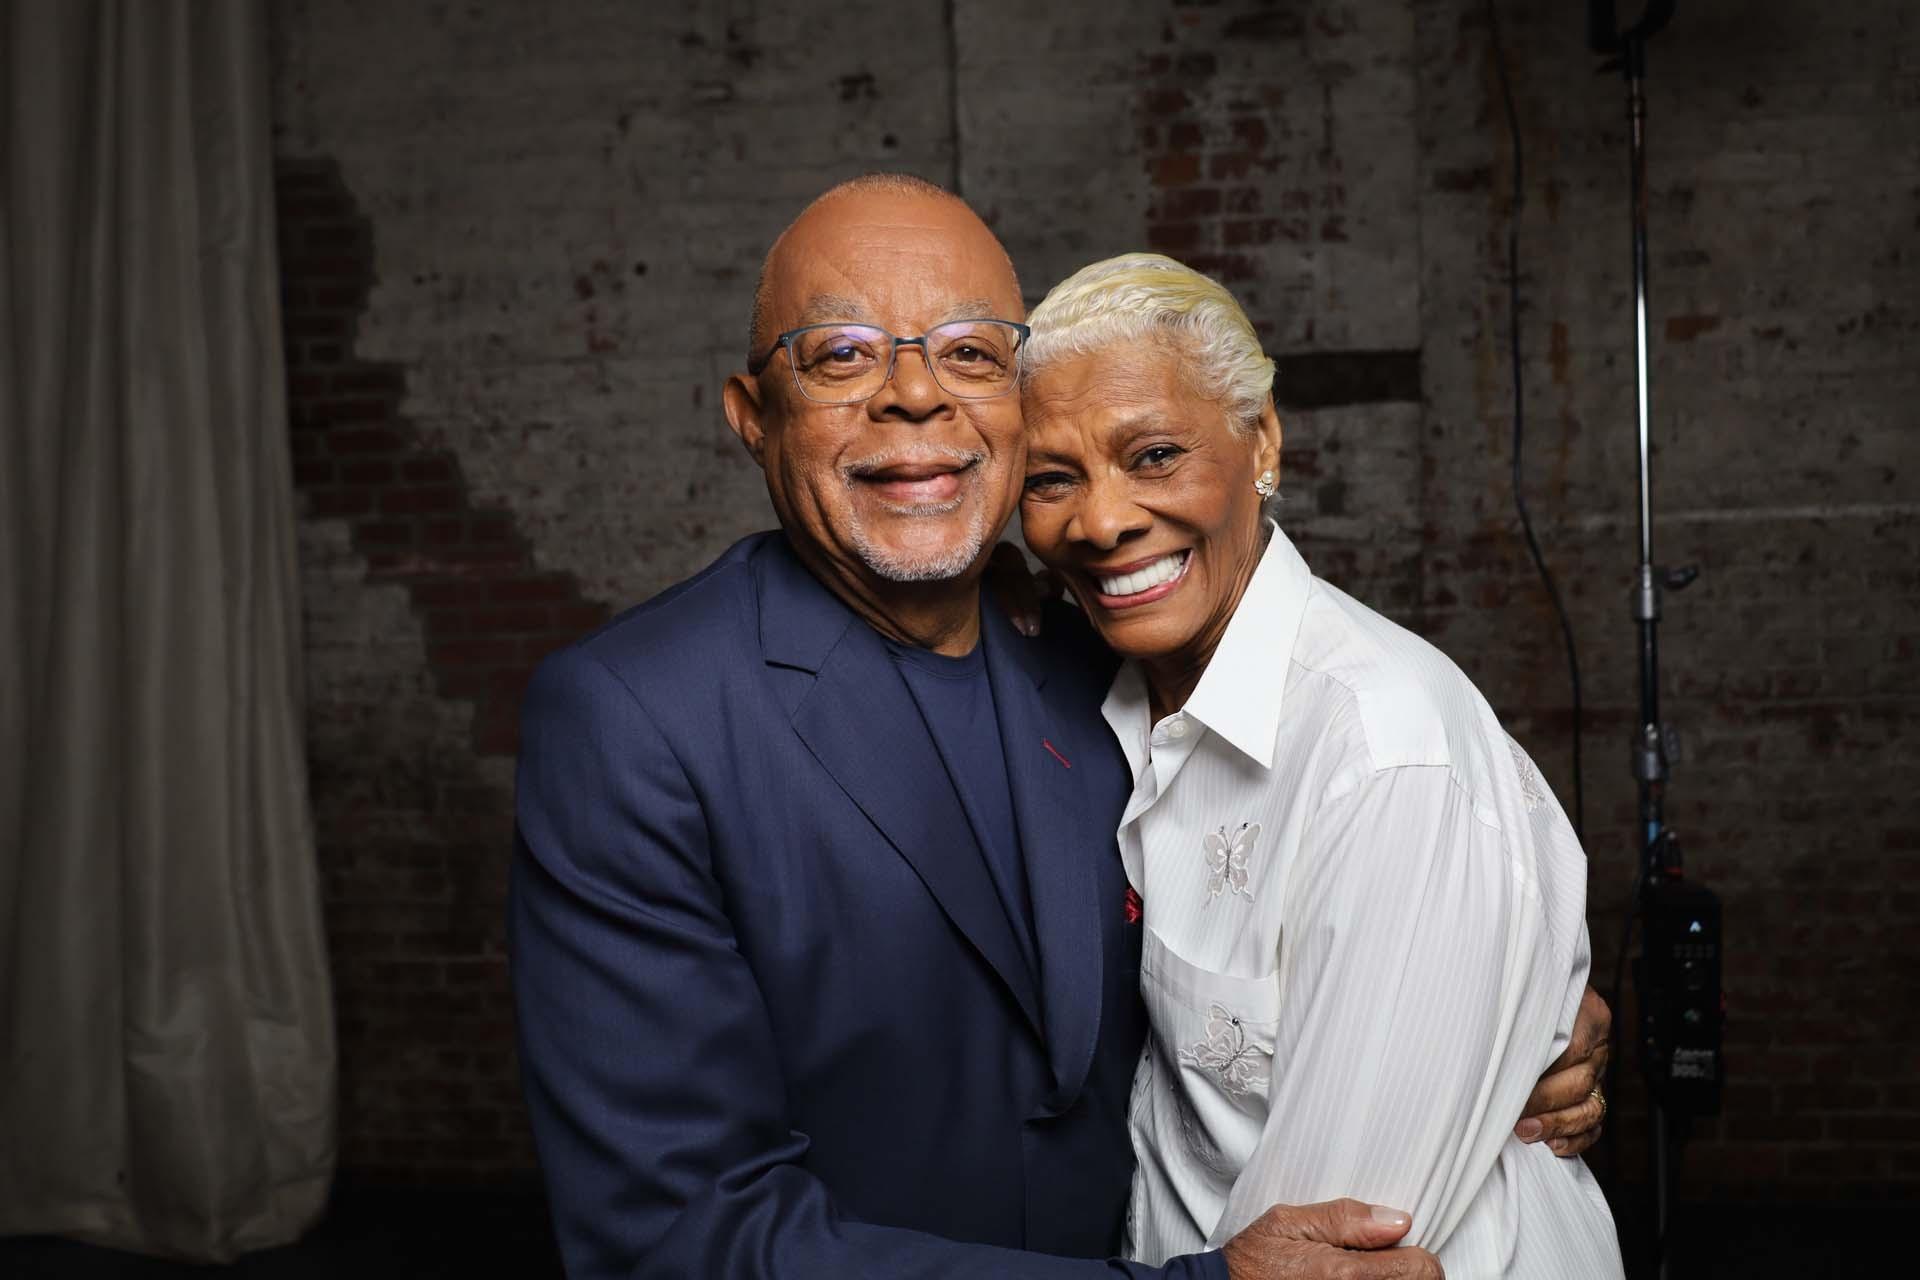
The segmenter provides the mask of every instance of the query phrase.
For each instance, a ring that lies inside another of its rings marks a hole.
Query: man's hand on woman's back
[[[1409,1216],[1403,1212],[1349,1198],[1303,1206],[1275,1205],[1225,1244],[1223,1251],[1232,1280],[1444,1280],[1444,1272],[1436,1258],[1425,1250],[1394,1247],[1412,1225]]]
[[[1575,1156],[1587,1150],[1600,1138],[1607,1106],[1601,1090],[1610,1050],[1611,1011],[1590,985],[1584,994],[1567,1049],[1551,1064],[1528,1098],[1514,1133],[1524,1142],[1546,1142],[1557,1156]]]

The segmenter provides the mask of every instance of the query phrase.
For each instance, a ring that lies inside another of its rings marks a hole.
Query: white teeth
[[[1096,580],[1103,594],[1115,597],[1134,595],[1170,581],[1179,576],[1184,567],[1188,552],[1182,551],[1161,558],[1143,568],[1130,573],[1113,576],[1096,576]]]

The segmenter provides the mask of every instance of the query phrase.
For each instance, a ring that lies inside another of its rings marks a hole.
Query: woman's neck
[[[1156,723],[1182,708],[1198,684],[1211,657],[1212,648],[1208,647],[1203,653],[1187,651],[1142,663],[1148,691],[1151,721]]]
[[[1151,719],[1155,723],[1183,707],[1199,684],[1218,646],[1233,618],[1271,538],[1273,527],[1263,517],[1250,551],[1239,565],[1227,600],[1187,644],[1174,651],[1156,658],[1142,659],[1141,664],[1148,690]]]

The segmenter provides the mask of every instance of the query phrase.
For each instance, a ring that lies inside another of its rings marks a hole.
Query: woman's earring
[[[1254,483],[1254,487],[1262,499],[1269,498],[1275,493],[1277,487],[1275,473],[1271,470],[1265,470]]]

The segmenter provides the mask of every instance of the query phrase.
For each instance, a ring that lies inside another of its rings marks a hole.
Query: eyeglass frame
[[[750,376],[759,376],[783,347],[787,351],[790,374],[797,390],[811,403],[840,406],[863,403],[881,392],[893,379],[901,346],[919,346],[929,375],[943,390],[959,399],[990,400],[1010,394],[1017,386],[1020,355],[1033,330],[1028,324],[991,317],[947,321],[932,328],[939,329],[953,324],[990,323],[1008,326],[1017,332],[1018,338],[1014,350],[1015,375],[1004,389],[985,395],[967,395],[952,389],[939,379],[926,344],[931,332],[915,337],[899,337],[881,326],[855,321],[828,321],[800,326],[777,335],[772,344],[760,357],[749,359],[746,370]],[[885,375],[871,392],[857,399],[837,401],[819,400],[809,394],[794,363],[792,342],[799,335],[813,330],[848,327],[870,329],[886,335],[891,343]]]

